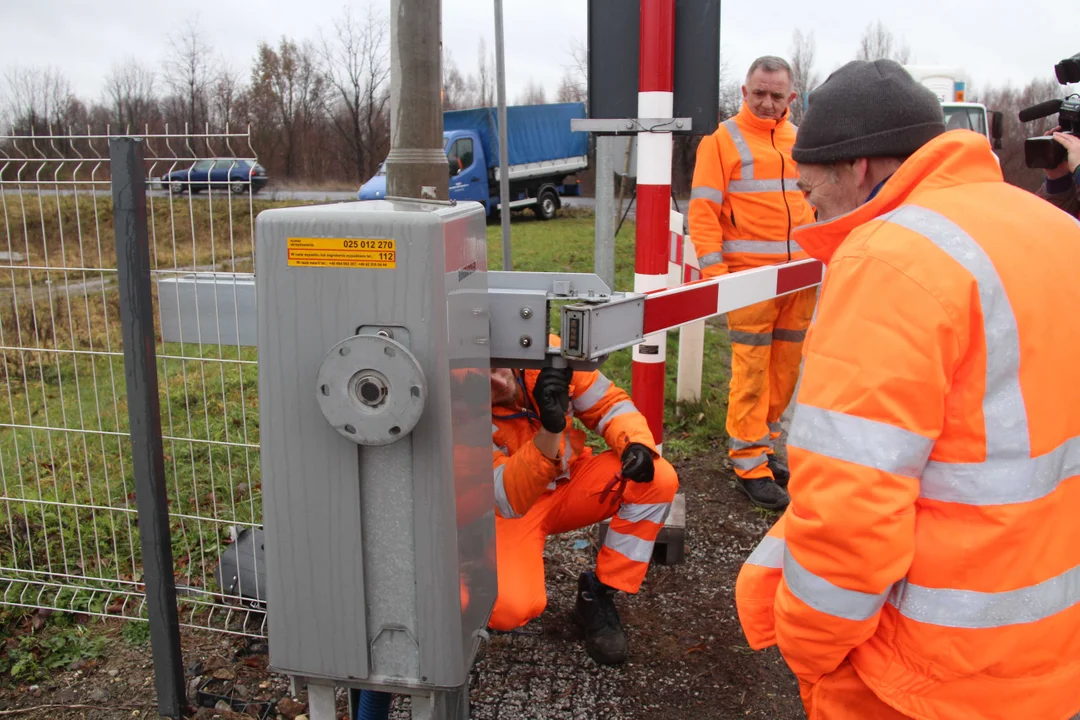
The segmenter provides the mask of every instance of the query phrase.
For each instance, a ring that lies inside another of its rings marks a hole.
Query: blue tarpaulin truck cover
[[[561,103],[540,105],[507,107],[508,165],[517,165],[586,155],[588,151],[588,133],[570,131],[570,119],[586,117],[584,103]],[[476,132],[480,137],[489,168],[498,167],[498,117],[496,108],[479,108],[444,112],[444,131],[469,130]]]

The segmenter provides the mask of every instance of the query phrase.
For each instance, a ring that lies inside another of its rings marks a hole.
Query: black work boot
[[[579,576],[577,597],[574,610],[574,620],[584,632],[586,652],[597,664],[612,665],[624,662],[627,656],[627,640],[612,598],[616,590],[601,583],[593,571],[586,571]]]
[[[755,506],[770,510],[783,510],[788,504],[790,499],[787,491],[769,478],[762,478],[746,480],[737,477],[736,488],[748,497]]]
[[[786,489],[790,476],[790,472],[788,466],[781,461],[774,455],[770,453],[768,461],[768,466],[772,473],[774,478],[775,484],[782,488]]]

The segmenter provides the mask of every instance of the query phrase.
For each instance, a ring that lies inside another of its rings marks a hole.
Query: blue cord
[[[360,698],[357,707],[356,720],[388,720],[392,697],[392,693],[364,690],[360,694]]]

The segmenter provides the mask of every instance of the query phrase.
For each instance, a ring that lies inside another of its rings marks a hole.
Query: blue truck
[[[508,167],[511,210],[531,208],[539,219],[553,219],[561,205],[561,196],[578,194],[578,186],[574,175],[588,167],[588,133],[570,131],[570,119],[586,117],[583,102],[507,107]],[[450,175],[449,197],[453,200],[481,202],[490,218],[500,210],[500,188],[498,142],[498,116],[496,107],[444,112],[444,149],[447,155]],[[385,161],[378,173],[361,187],[357,195],[360,200],[381,199],[386,193]]]

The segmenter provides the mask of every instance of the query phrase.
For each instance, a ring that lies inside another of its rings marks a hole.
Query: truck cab
[[[450,178],[449,189],[449,198],[458,201],[473,201],[483,204],[488,216],[499,209],[498,171],[489,174],[488,163],[481,140],[474,131],[456,130],[443,134]],[[561,205],[560,196],[579,194],[577,183],[556,182],[548,177],[547,182],[523,184],[515,181],[515,172],[513,167],[510,172],[511,182],[511,210],[533,207],[540,219],[551,219]],[[377,200],[386,196],[386,164],[384,160],[375,176],[361,186],[357,196],[358,200]]]
[[[587,136],[570,130],[571,118],[584,117],[584,106],[581,102],[507,108],[509,138],[508,169],[510,210],[529,208],[543,221],[554,218],[561,203],[561,196],[578,194],[579,190],[574,174],[587,168]],[[447,156],[449,177],[449,199],[478,202],[483,205],[489,218],[500,210],[500,172],[498,164],[498,121],[494,107],[444,112],[443,149]],[[359,200],[376,200],[386,196],[386,174],[384,161],[378,173],[361,187],[357,196]]]
[[[459,131],[444,132],[444,148],[447,155],[450,178],[449,195],[451,199],[462,201],[475,201],[484,205],[489,215],[491,211],[489,206],[490,190],[487,180],[487,160],[482,146],[477,135],[470,131]]]
[[[964,129],[975,131],[987,137],[994,149],[1000,149],[1004,130],[1004,119],[1001,112],[989,112],[983,104],[967,102],[967,76],[964,70],[957,67],[904,65],[905,70],[917,81],[932,91],[941,103],[947,130]]]

